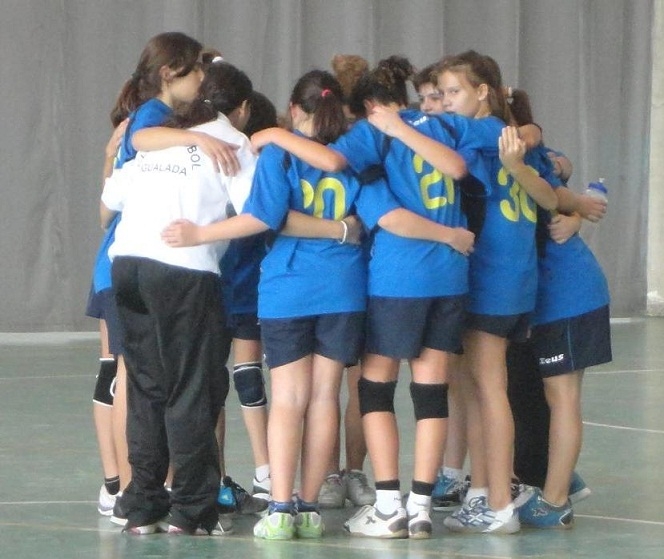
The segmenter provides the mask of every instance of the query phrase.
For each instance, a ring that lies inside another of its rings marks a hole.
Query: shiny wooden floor
[[[319,541],[265,542],[252,538],[253,517],[237,518],[234,535],[222,538],[150,536],[129,538],[96,512],[96,498],[102,478],[91,417],[91,402],[98,346],[94,334],[0,334],[0,558],[37,559],[82,557],[100,559],[256,557],[287,559],[316,555],[319,559],[348,557],[384,559],[413,558],[504,558],[508,557],[643,558],[664,558],[664,487],[662,469],[664,458],[664,318],[647,318],[613,323],[614,363],[588,371],[584,384],[585,442],[578,470],[594,491],[590,498],[576,505],[576,526],[570,531],[525,531],[513,536],[453,535],[442,526],[443,513],[434,513],[434,538],[422,541],[380,541],[351,538],[342,531],[342,524],[353,509],[323,512],[329,532]],[[250,453],[235,395],[231,392],[228,403],[227,466],[240,483],[249,485],[251,477]],[[407,483],[412,464],[413,423],[405,373],[397,391],[402,443],[402,479]]]

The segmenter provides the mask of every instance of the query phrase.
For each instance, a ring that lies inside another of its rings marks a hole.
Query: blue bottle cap
[[[608,193],[608,191],[605,185],[603,183],[601,178],[599,182],[593,182],[589,183],[588,188],[591,189],[596,190],[600,192],[606,196]]]

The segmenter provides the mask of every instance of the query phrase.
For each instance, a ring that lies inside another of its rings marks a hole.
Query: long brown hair
[[[202,49],[201,43],[181,32],[167,32],[155,36],[150,39],[142,52],[135,70],[130,78],[125,82],[110,114],[111,122],[115,127],[140,105],[149,99],[158,95],[162,88],[160,70],[164,65],[177,72],[176,77],[181,77],[186,75],[194,69]]]

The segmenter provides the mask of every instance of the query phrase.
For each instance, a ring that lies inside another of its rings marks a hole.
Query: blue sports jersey
[[[332,239],[311,239],[278,235],[262,263],[259,285],[258,314],[260,318],[290,318],[333,313],[365,311],[366,306],[366,263],[361,246],[342,244]],[[338,220],[350,214],[360,191],[360,181],[351,172],[329,173],[313,168],[274,145],[268,145],[262,151],[259,157],[251,192],[242,213],[249,213],[278,232],[287,218],[288,211],[292,209],[315,217]]]
[[[535,237],[537,217],[537,205],[503,167],[499,158],[498,141],[505,123],[494,116],[475,120],[473,126],[478,136],[484,139],[485,144],[481,152],[491,175],[491,192],[486,201],[485,215],[482,231],[476,240],[474,252],[470,255],[470,288],[468,310],[473,313],[500,316],[528,313],[534,310],[537,286],[537,259]],[[560,182],[555,176],[550,162],[543,148],[537,147],[527,153],[523,161],[553,186]]]
[[[544,324],[562,319],[575,317],[608,305],[610,301],[608,283],[601,267],[590,249],[577,233],[561,245],[552,240],[547,227],[550,220],[549,212],[539,211],[538,236],[542,240],[538,256],[538,279],[537,298],[533,320],[534,325]]]
[[[358,206],[359,214],[368,227],[373,228],[382,215],[397,207],[402,207],[438,223],[451,227],[466,227],[466,219],[461,209],[459,185],[455,181],[441,173],[399,140],[389,138],[365,120],[361,120],[331,146],[342,154],[356,173],[361,174],[376,165],[384,166],[389,192],[380,181],[364,187]],[[400,237],[378,228],[375,233],[370,262],[369,294],[373,296],[394,297],[435,297],[460,295],[467,292],[468,259],[444,243]],[[456,150],[464,157],[471,173],[487,183],[488,179],[476,152],[477,141],[469,126],[468,119],[451,115],[429,116],[413,109],[399,112],[402,119],[422,133]]]
[[[115,163],[115,168],[120,168],[126,162],[135,158],[137,152],[130,141],[133,133],[143,128],[162,125],[172,113],[171,108],[156,98],[152,98],[144,103],[135,111],[129,115],[129,122],[121,143]],[[121,215],[117,214],[112,220],[105,232],[99,249],[97,253],[93,270],[93,286],[96,293],[111,287],[111,262],[108,256],[108,249],[113,244],[115,237],[115,231]]]

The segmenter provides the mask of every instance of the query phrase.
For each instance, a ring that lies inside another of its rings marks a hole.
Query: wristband
[[[342,224],[343,228],[343,233],[341,238],[338,242],[340,243],[338,244],[343,244],[346,242],[348,234],[348,226],[346,222],[342,220],[339,222]]]

